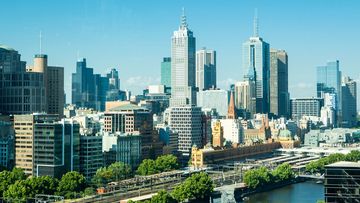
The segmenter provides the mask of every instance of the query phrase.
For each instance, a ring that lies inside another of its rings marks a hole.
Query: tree
[[[164,190],[162,190],[157,193],[157,194],[152,197],[150,202],[153,203],[175,203],[176,201],[171,195]]]
[[[161,172],[169,171],[180,168],[179,167],[179,163],[178,165],[177,157],[173,155],[162,155],[164,156],[159,156],[155,161],[156,169]]]
[[[214,187],[213,182],[210,177],[206,173],[202,172],[201,173],[197,173],[192,175],[188,178],[181,184],[174,189],[172,193],[173,198],[179,202],[181,202],[187,200],[200,200],[204,199],[208,197],[212,194]]]
[[[254,189],[258,187],[263,186],[270,182],[272,177],[271,173],[269,171],[265,166],[259,167],[261,168],[250,170],[245,172],[244,177],[244,181],[246,185],[250,188]]]
[[[360,151],[356,150],[352,150],[350,153],[345,156],[346,161],[355,161],[353,162],[358,161],[360,160]]]
[[[13,168],[13,170],[11,171],[4,171],[0,172],[0,197],[2,197],[4,192],[8,189],[9,186],[13,184],[18,180],[24,180],[26,179],[26,175],[24,173],[22,169],[17,168]]]
[[[4,199],[5,199],[9,202],[21,202],[26,201],[27,195],[29,192],[30,188],[28,188],[25,180],[17,180],[14,184],[10,185],[7,190],[3,193]]]
[[[292,169],[290,164],[286,163],[284,163],[280,165],[272,172],[273,177],[274,177],[276,182],[279,181],[284,181],[293,178],[295,174],[294,173]]]
[[[93,183],[100,187],[108,183],[113,181],[117,181],[125,179],[131,176],[131,173],[132,171],[130,166],[124,163],[120,162],[116,162],[107,167],[103,167],[97,170],[97,171],[92,180]]]
[[[65,198],[72,198],[76,197],[78,193],[84,190],[86,186],[86,180],[84,176],[79,173],[75,171],[71,171],[73,172],[69,172],[62,176],[62,177],[57,188],[57,194],[60,195],[65,196]]]
[[[148,159],[144,159],[140,165],[139,166],[136,172],[138,173],[136,174],[143,175],[150,175],[158,173],[157,169],[156,168],[156,164],[154,160]]]

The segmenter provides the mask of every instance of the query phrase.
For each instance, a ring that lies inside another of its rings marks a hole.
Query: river
[[[245,203],[315,203],[319,200],[324,200],[324,189],[323,184],[317,184],[311,181],[306,182],[298,183],[269,191],[250,195],[248,200],[242,201]],[[221,203],[221,199],[214,199],[214,203]]]

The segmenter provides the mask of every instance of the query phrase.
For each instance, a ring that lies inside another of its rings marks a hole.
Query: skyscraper
[[[256,97],[255,82],[252,80],[246,80],[244,81],[235,83],[234,89],[235,95],[235,105],[237,109],[249,112],[252,115],[256,113]]]
[[[170,106],[196,105],[195,77],[195,62],[196,40],[188,26],[184,12],[181,18],[181,23],[179,29],[173,33],[172,39],[171,50],[171,92],[172,94],[170,102]]]
[[[288,54],[283,50],[270,49],[270,101],[269,99],[270,104],[270,113],[275,114],[273,115],[287,117],[289,116],[290,106],[288,87]]]
[[[164,57],[162,62],[161,63],[161,84],[166,86],[167,87],[171,87],[171,57]]]
[[[46,92],[44,80],[44,74],[40,72],[27,72],[26,67],[26,62],[20,60],[21,55],[15,50],[6,46],[0,45],[0,113],[5,114],[23,114],[35,112],[46,112],[46,97],[45,92]]]
[[[342,121],[341,125],[345,127],[352,127],[356,126],[357,122],[357,84],[355,81],[348,77],[343,77],[342,80],[342,84],[341,88],[342,88],[341,92],[342,100]]]
[[[338,123],[341,119],[341,105],[342,107],[341,100],[341,74],[339,66],[339,62],[337,59],[336,61],[332,61],[328,62],[325,66],[318,66],[317,69],[317,97],[322,98],[324,98],[324,94],[327,93],[334,94],[335,96],[335,106],[333,106],[336,112],[335,124],[337,125]]]
[[[114,89],[120,90],[120,82],[119,75],[118,71],[114,68],[112,68],[110,72],[107,75],[107,77],[109,81],[109,90]]]
[[[320,117],[320,112],[321,108],[324,104],[324,99],[320,98],[298,98],[296,99],[292,99],[290,100],[291,110],[291,116],[293,120],[299,120],[304,116],[311,116]]]
[[[196,52],[196,86],[200,91],[203,90],[207,90],[211,88],[216,88],[216,52],[213,50],[208,50],[205,48],[202,49]]]
[[[269,110],[269,81],[270,59],[270,51],[269,49],[270,45],[264,41],[258,34],[258,22],[257,16],[255,16],[254,23],[254,33],[252,37],[247,41],[243,45],[243,68],[245,71],[245,79],[248,80],[255,81],[256,91],[256,113],[267,113]]]

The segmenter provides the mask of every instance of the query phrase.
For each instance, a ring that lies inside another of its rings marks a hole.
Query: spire
[[[234,102],[234,98],[233,91],[231,91],[230,102],[229,101],[228,111],[227,118],[230,119],[236,119],[236,111]]]
[[[39,42],[40,48],[39,46],[40,50],[39,49],[40,53],[39,53],[41,56],[42,52],[42,31],[40,30],[39,38]]]
[[[253,31],[254,37],[258,37],[259,35],[259,25],[257,24],[259,24],[258,20],[259,22],[258,17],[258,12],[256,7],[254,17],[254,22],[252,23],[254,23],[253,27],[254,25],[253,29],[254,29]]]
[[[185,9],[183,6],[182,10],[181,23],[181,28],[187,28],[188,25],[187,25],[185,13]]]

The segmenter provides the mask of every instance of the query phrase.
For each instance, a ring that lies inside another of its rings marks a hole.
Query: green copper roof
[[[286,130],[281,130],[279,134],[279,137],[291,137],[291,132],[289,130],[285,129]]]
[[[14,49],[9,47],[5,45],[1,45],[0,43],[0,49],[4,49],[10,51],[16,51]]]
[[[134,104],[126,104],[116,107],[110,109],[110,111],[123,111],[138,110],[147,110],[147,109]]]

